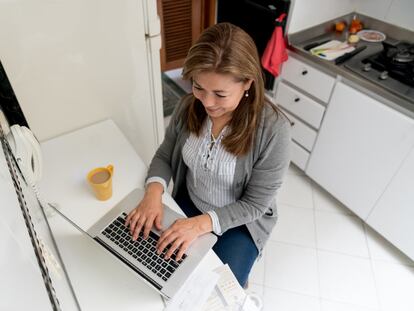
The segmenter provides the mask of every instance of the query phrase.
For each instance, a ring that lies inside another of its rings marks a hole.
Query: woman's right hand
[[[163,214],[162,199],[163,187],[160,183],[154,182],[155,183],[150,183],[147,187],[144,197],[135,209],[130,212],[126,219],[125,225],[130,227],[130,231],[133,241],[137,239],[140,232],[143,230],[144,240],[149,236],[150,229],[155,225],[156,229],[162,230],[162,222]]]

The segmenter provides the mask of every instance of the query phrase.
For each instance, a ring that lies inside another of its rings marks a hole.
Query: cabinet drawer
[[[327,103],[329,99],[331,93],[336,79],[290,56],[286,63],[283,64],[283,68],[281,74],[282,78],[288,81],[301,89],[305,90],[305,91],[319,99]]]
[[[276,99],[276,103],[280,105],[303,120],[316,128],[319,128],[323,115],[325,108],[320,104],[299,92],[288,86],[285,83],[281,82],[280,83],[277,90]]]
[[[291,161],[300,168],[300,169],[305,170],[310,154],[303,148],[297,144],[293,141],[291,143]]]
[[[317,132],[306,125],[301,121],[290,114],[288,112],[284,111],[284,112],[294,124],[292,128],[292,138],[302,146],[309,151],[311,151],[315,141],[316,140]]]

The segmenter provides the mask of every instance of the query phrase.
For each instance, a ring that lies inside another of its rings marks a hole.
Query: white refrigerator
[[[108,118],[113,119],[144,161],[148,164],[157,147],[162,141],[164,134],[162,103],[162,93],[159,50],[161,45],[160,24],[155,0],[7,0],[0,2],[0,57],[24,114],[32,130],[39,139],[43,141]]]

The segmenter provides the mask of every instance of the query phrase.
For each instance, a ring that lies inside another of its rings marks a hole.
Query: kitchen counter
[[[357,61],[382,50],[382,44],[363,41],[361,39],[355,46],[356,48],[363,45],[368,47],[341,65],[336,65],[334,61],[328,61],[313,55],[308,51],[303,48],[314,42],[320,42],[333,39],[341,41],[346,41],[346,32],[338,33],[333,29],[334,22],[345,20],[349,24],[355,13],[349,14],[293,34],[288,36],[290,50],[296,53],[301,60],[311,65],[315,66],[322,71],[332,76],[339,76],[351,82],[352,86],[357,88],[396,110],[414,119],[414,102],[407,99],[396,93],[393,93],[355,73],[349,69],[345,67],[346,63]],[[358,13],[358,18],[362,21],[365,29],[373,29],[381,31],[391,38],[401,40],[413,41],[414,33],[410,31],[372,18]]]

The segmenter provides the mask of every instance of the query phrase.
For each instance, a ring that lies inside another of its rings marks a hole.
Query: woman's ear
[[[245,82],[245,85],[244,90],[247,91],[249,90],[253,82],[253,79],[249,79],[249,80]]]

